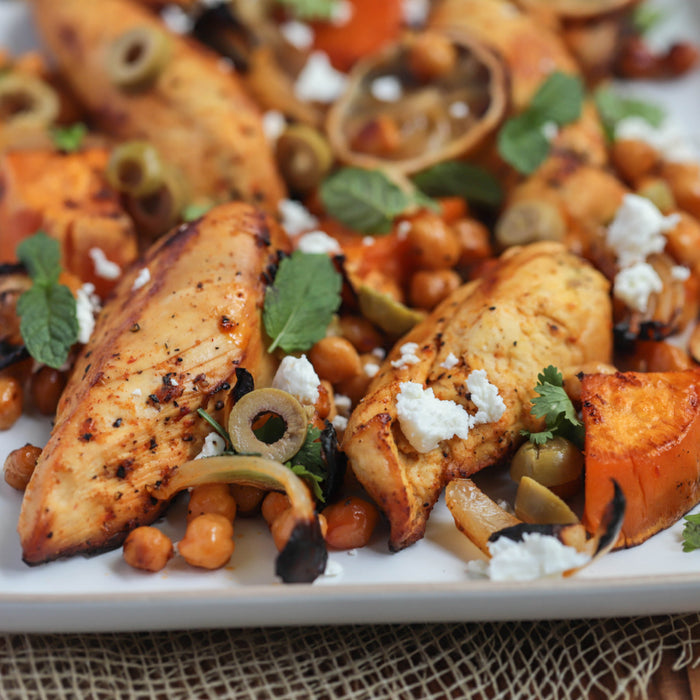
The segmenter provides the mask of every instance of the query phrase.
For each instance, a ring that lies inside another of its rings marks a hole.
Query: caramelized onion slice
[[[507,95],[505,71],[501,60],[481,43],[468,35],[443,31],[438,35],[449,38],[456,50],[456,61],[454,69],[427,80],[411,70],[413,38],[409,37],[358,63],[351,73],[345,93],[330,109],[326,124],[329,140],[336,156],[345,163],[370,169],[382,168],[405,174],[413,173],[445,160],[464,156],[478,147],[499,122],[505,112]]]
[[[327,560],[327,552],[311,495],[301,479],[289,469],[280,463],[260,457],[235,455],[211,457],[188,461],[180,466],[169,479],[151,490],[151,495],[160,500],[168,500],[185,488],[210,483],[232,483],[282,491],[289,497],[296,521],[288,542],[276,559],[276,574],[286,583],[310,583],[324,572]]]

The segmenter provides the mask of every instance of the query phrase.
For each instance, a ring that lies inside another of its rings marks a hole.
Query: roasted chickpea
[[[659,160],[659,156],[654,147],[640,140],[634,139],[617,139],[613,144],[611,154],[613,165],[624,180],[630,183],[635,183],[650,174]]]
[[[491,243],[489,230],[485,225],[475,219],[467,218],[457,220],[452,226],[459,240],[460,246],[460,250],[459,265],[466,266],[490,257],[494,254]]]
[[[229,489],[236,502],[237,508],[237,513],[242,516],[251,516],[257,512],[266,493],[263,489],[253,486],[238,484],[230,484]]]
[[[274,521],[281,513],[289,508],[291,504],[287,495],[283,493],[275,491],[271,491],[264,497],[261,508],[261,512],[263,517],[270,527]]]
[[[422,309],[431,310],[451,293],[460,286],[461,278],[454,270],[420,270],[411,277],[409,293],[412,305]]]
[[[162,570],[174,553],[172,541],[163,533],[154,527],[144,526],[135,529],[127,537],[123,546],[123,558],[132,567],[152,572],[156,572]]]
[[[415,266],[420,269],[438,270],[454,267],[459,260],[460,250],[460,242],[454,230],[443,221],[438,215],[428,212],[417,215],[411,222],[411,226],[407,235],[407,243],[409,254]]]
[[[415,36],[410,46],[407,59],[409,69],[420,81],[427,82],[440,78],[452,72],[457,64],[457,49],[447,36],[433,32],[421,32]]]
[[[37,410],[43,415],[54,416],[59,400],[67,381],[65,374],[56,369],[47,366],[43,366],[31,376],[30,383],[30,391],[33,403]]]
[[[336,391],[341,394],[349,397],[354,405],[364,396],[374,374],[380,362],[377,358],[370,354],[363,354],[360,357],[363,370],[359,373],[349,379],[337,383],[335,387]]]
[[[13,450],[7,457],[4,464],[4,477],[6,482],[15,489],[24,491],[32,475],[38,458],[41,453],[41,448],[28,444],[24,446]]]
[[[207,513],[217,513],[225,517],[233,523],[236,513],[236,502],[229,489],[227,484],[213,484],[204,484],[193,488],[190,494],[188,508],[187,521],[189,522],[197,516]]]
[[[334,384],[350,379],[362,371],[359,354],[350,341],[342,337],[336,336],[328,336],[316,342],[309,352],[309,359],[319,377],[327,380]]]
[[[325,537],[327,544],[336,549],[352,549],[365,546],[369,541],[379,518],[378,510],[374,505],[362,499],[355,497],[350,497],[324,508],[323,514],[327,522],[327,531]]]
[[[11,428],[19,418],[22,412],[23,406],[23,397],[21,384],[18,379],[13,376],[5,374],[0,374],[0,430],[7,430]]]
[[[349,340],[359,353],[366,353],[383,344],[383,340],[381,335],[373,325],[366,319],[360,316],[345,315],[340,317],[339,321],[340,331],[342,336]]]
[[[178,545],[178,551],[190,565],[208,569],[215,569],[223,567],[229,560],[234,550],[233,533],[232,523],[225,517],[219,514],[210,513],[198,516],[188,523],[185,535]]]

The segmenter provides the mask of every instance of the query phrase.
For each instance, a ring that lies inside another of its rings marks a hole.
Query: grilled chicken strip
[[[612,329],[608,282],[601,273],[557,243],[545,242],[509,249],[487,275],[458,289],[395,346],[349,420],[343,445],[356,476],[388,516],[391,527],[389,547],[396,552],[423,537],[427,519],[444,486],[453,478],[469,476],[510,456],[523,440],[520,430],[541,430],[541,423],[530,414],[538,372],[551,363],[561,370],[590,361],[610,362],[612,347]],[[437,447],[426,452],[416,451],[403,432],[396,401],[403,382],[414,382],[432,390],[438,399],[454,401],[473,415],[476,411],[466,381],[473,370],[485,370],[489,382],[497,387],[506,409],[498,422],[486,422],[471,428],[466,439],[455,437],[441,441]],[[401,361],[403,345],[417,343],[412,364]]]
[[[24,497],[18,527],[25,561],[32,565],[74,553],[94,553],[117,546],[132,528],[153,521],[163,508],[149,494],[149,487],[167,480],[173,468],[197,455],[210,428],[196,413],[200,407],[221,421],[228,387],[235,385],[235,368],[246,368],[260,386],[270,382],[274,368],[263,344],[260,318],[267,271],[287,244],[285,233],[266,215],[246,203],[233,203],[212,209],[203,219],[181,226],[154,246],[117,286],[98,319],[95,332],[77,361],[58,408],[55,427],[41,455]]]
[[[221,201],[238,198],[253,202],[273,211],[285,190],[275,167],[271,150],[263,132],[260,111],[246,93],[233,69],[207,48],[169,31],[156,15],[130,0],[102,0],[95,2],[80,0],[31,0],[35,22],[41,36],[75,93],[85,105],[101,130],[119,140],[146,139],[157,148],[162,159],[184,175],[191,199],[205,198]],[[130,61],[137,63],[152,47],[154,55],[146,84],[116,85],[112,73],[116,63],[128,70]],[[134,29],[144,29],[147,37],[133,43],[132,53],[116,59],[112,52],[115,42]]]

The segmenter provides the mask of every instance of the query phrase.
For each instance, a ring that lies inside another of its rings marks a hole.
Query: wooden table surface
[[[700,700],[700,666],[694,668],[688,667],[678,671],[672,669],[675,659],[672,655],[666,653],[660,668],[654,675],[648,688],[648,700]]]

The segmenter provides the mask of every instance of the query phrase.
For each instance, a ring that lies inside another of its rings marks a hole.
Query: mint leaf
[[[499,182],[492,174],[480,167],[460,161],[443,161],[413,176],[413,182],[421,191],[432,197],[445,196],[458,196],[472,203],[484,204],[490,206],[498,206],[503,198],[503,191]]]
[[[273,341],[267,351],[272,352],[278,346],[287,353],[304,352],[325,335],[326,330],[341,301],[340,294],[342,279],[327,255],[303,253],[296,250],[291,257],[281,260],[274,283],[267,288],[264,301],[263,318],[265,330]]]
[[[550,144],[542,129],[550,122],[563,127],[579,118],[583,106],[584,90],[582,82],[578,77],[559,72],[553,72],[539,88],[533,97],[530,106],[521,114],[506,121],[498,135],[498,147],[501,157],[522,174],[531,174],[546,159],[550,151]]]
[[[277,3],[284,6],[289,9],[296,18],[302,20],[328,20],[332,18],[337,5],[337,0],[277,0]]]
[[[292,471],[305,480],[312,490],[315,498],[320,502],[324,502],[323,492],[321,486],[327,477],[327,470],[322,451],[322,445],[320,441],[321,430],[310,424],[307,430],[305,441],[299,451],[287,464]]]
[[[52,127],[50,130],[50,136],[55,146],[60,150],[66,153],[70,153],[78,151],[82,146],[88,130],[84,123],[77,123],[72,125],[64,127]]]
[[[617,124],[624,119],[635,116],[644,119],[653,127],[659,127],[663,122],[666,116],[664,109],[658,105],[634,98],[624,97],[607,88],[599,88],[594,95],[595,104],[603,125],[606,135],[610,141],[614,141]]]
[[[59,368],[65,364],[70,349],[78,337],[78,325],[75,299],[67,286],[57,283],[61,272],[60,259],[60,247],[57,241],[49,237],[44,232],[40,232],[25,240],[17,247],[17,256],[27,269],[32,280],[32,287],[23,293],[17,301],[17,313],[20,317],[20,332],[28,352],[35,360],[54,368]]]
[[[683,532],[682,530],[683,544],[683,552],[689,552],[700,548],[700,514],[696,514],[694,515],[688,515],[684,517],[685,522]]]
[[[327,213],[354,230],[365,233],[390,233],[394,219],[411,205],[414,200],[381,172],[354,168],[342,168],[323,181],[320,188],[320,198]]]
[[[632,16],[632,24],[637,33],[643,35],[648,33],[666,19],[666,12],[660,9],[652,7],[646,4],[641,4],[634,8]]]

